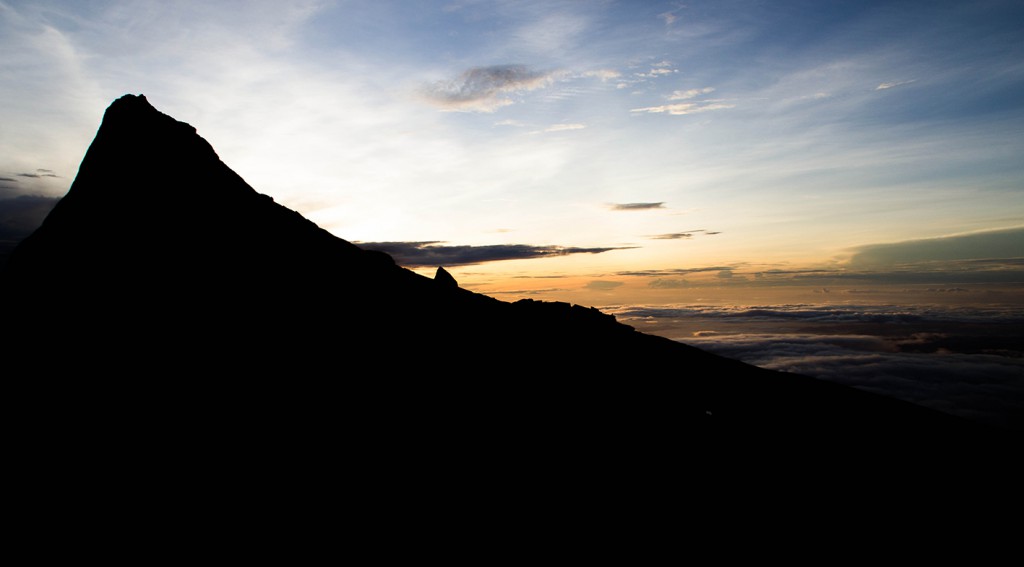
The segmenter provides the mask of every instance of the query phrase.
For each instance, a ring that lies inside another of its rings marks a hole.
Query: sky
[[[798,1],[389,1],[0,1],[0,189],[1,239],[22,233],[68,188],[107,106],[121,94],[144,94],[157,109],[197,128],[227,164],[257,189],[348,241],[390,252],[400,264],[430,276],[443,265],[464,287],[503,298],[533,297],[596,304],[775,298],[785,291],[812,293],[961,286],[997,295],[1024,281],[1024,7],[1017,1],[944,2]]]
[[[389,252],[399,264],[431,277],[441,265],[465,288],[506,300],[529,298],[596,306],[630,325],[756,364],[833,379],[956,413],[1024,429],[1024,144],[1024,5],[1019,0],[929,1],[694,0],[690,1],[373,0],[207,1],[0,0],[0,257],[34,229],[70,184],[110,102],[125,94],[142,94],[160,111],[193,126],[248,184],[349,242]]]

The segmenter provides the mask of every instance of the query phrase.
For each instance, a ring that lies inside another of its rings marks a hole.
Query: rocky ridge
[[[479,444],[528,445],[543,453],[571,447],[636,454],[678,442],[681,428],[715,438],[779,440],[805,447],[825,439],[896,445],[976,439],[991,433],[963,420],[903,402],[803,376],[765,370],[638,331],[593,308],[558,302],[505,302],[463,289],[441,266],[432,280],[396,265],[386,253],[368,251],[335,236],[253,188],[227,166],[193,127],[158,112],[143,96],[127,95],[112,102],[69,190],[38,229],[15,249],[0,280],[4,297],[19,298],[10,306],[4,332],[6,373],[29,385],[40,373],[72,379],[47,406],[82,420],[100,408],[126,410],[141,417],[163,416],[187,429],[219,430],[228,423],[248,422],[258,432],[303,432],[302,446],[323,441],[338,426],[374,428],[374,439],[444,440],[452,447]]]

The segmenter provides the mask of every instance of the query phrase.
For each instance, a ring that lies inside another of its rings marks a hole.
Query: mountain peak
[[[387,264],[391,257],[378,253],[372,255],[331,234],[265,195],[259,194],[222,161],[194,127],[157,111],[143,95],[123,95],[110,105],[70,187],[39,228],[19,245],[8,261],[9,280],[27,278],[37,287],[59,293],[70,281],[78,291],[96,286],[89,292],[104,297],[110,288],[97,280],[80,278],[81,274],[101,274],[103,279],[135,278],[131,274],[164,274],[143,286],[120,291],[127,296],[152,293],[144,287],[175,285],[178,296],[191,297],[205,286],[233,285],[242,290],[253,286],[247,279],[268,282],[284,278],[284,271],[302,269],[301,277],[330,270],[315,258],[326,251],[343,255],[354,269],[367,262]]]
[[[196,133],[196,129],[187,123],[181,122],[161,112],[151,105],[145,96],[141,94],[137,95],[126,94],[113,101],[105,111],[99,134],[102,135],[104,130],[117,130],[121,133],[128,132],[134,132],[138,133],[156,129],[166,134],[175,130],[180,136],[188,136]]]
[[[69,190],[38,229],[15,249],[0,280],[0,293],[15,299],[2,327],[11,377],[45,360],[56,374],[131,378],[145,393],[144,399],[167,409],[194,405],[197,398],[221,400],[231,412],[241,395],[248,407],[287,412],[298,421],[348,411],[388,427],[452,424],[437,437],[477,430],[486,444],[512,430],[534,433],[539,444],[576,433],[574,428],[586,423],[596,445],[614,437],[662,451],[679,424],[689,420],[739,435],[844,434],[897,440],[906,436],[959,434],[966,430],[961,422],[937,412],[812,378],[761,369],[660,337],[640,333],[593,308],[533,301],[505,302],[464,289],[440,266],[433,280],[400,267],[387,254],[362,250],[256,191],[222,161],[193,127],[159,112],[141,95],[126,95],[112,102]],[[172,387],[148,382],[153,372],[176,377]],[[422,369],[443,366],[444,378],[425,376]],[[195,386],[188,379],[199,375],[212,377]]]
[[[148,101],[144,94],[135,95],[128,93],[116,99],[108,106],[107,113],[118,112],[129,112],[133,111],[154,112],[158,112]]]

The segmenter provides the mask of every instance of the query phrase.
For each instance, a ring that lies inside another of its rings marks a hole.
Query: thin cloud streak
[[[612,210],[626,211],[641,210],[660,209],[664,208],[664,202],[639,202],[635,203],[626,203],[612,204],[611,206]]]
[[[585,124],[574,123],[572,124],[559,124],[551,126],[545,129],[544,132],[556,132],[578,130],[587,128]]]
[[[885,82],[878,85],[874,90],[884,90],[908,84],[915,82],[914,80],[909,80],[905,81]]]
[[[692,99],[702,94],[707,94],[713,92],[715,89],[711,87],[707,87],[699,89],[690,89],[683,91],[678,90],[673,92],[668,98],[670,100],[687,100]]]
[[[660,240],[670,240],[691,239],[696,231],[680,233],[675,233],[665,234],[653,236],[648,237],[648,238]]]
[[[705,102],[705,103],[696,102],[692,103],[679,103],[631,109],[631,112],[639,113],[662,114],[662,113],[677,116],[694,114],[718,110],[730,109],[736,106],[732,104]]]
[[[691,239],[696,235],[700,234],[707,235],[711,235],[722,234],[717,231],[709,231],[702,229],[697,229],[695,230],[690,230],[674,233],[670,233],[648,236],[647,238],[658,240],[668,240]]]

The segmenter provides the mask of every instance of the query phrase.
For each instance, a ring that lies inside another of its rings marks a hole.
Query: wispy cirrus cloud
[[[645,72],[635,73],[634,75],[638,77],[645,78],[653,78],[665,75],[668,75],[679,72],[677,69],[672,69],[665,67],[652,67],[649,71]]]
[[[608,69],[598,69],[600,70],[586,71],[580,74],[581,77],[592,77],[600,79],[603,81],[607,81],[619,78],[623,75],[619,71]]]
[[[705,87],[700,89],[676,90],[668,96],[668,100],[687,100],[695,98],[703,94],[708,94],[714,91],[715,89],[711,87]]]
[[[685,115],[732,108],[736,105],[717,99],[708,99],[698,100],[701,96],[709,94],[716,90],[712,87],[702,87],[683,90],[675,90],[665,97],[670,103],[666,104],[630,109],[634,113],[664,114],[675,115]]]
[[[570,123],[568,124],[558,124],[550,126],[544,129],[543,132],[547,133],[565,131],[578,130],[587,128],[585,124],[577,123]]]
[[[616,88],[622,89],[644,85],[650,85],[660,80],[679,73],[679,71],[671,61],[664,60],[645,67],[643,71],[634,71],[617,79]]]
[[[899,81],[885,82],[879,84],[874,90],[884,90],[908,84],[915,82],[917,80],[907,80],[903,81]]]
[[[631,112],[640,113],[680,115],[686,115],[733,108],[736,105],[719,102],[690,102],[688,103],[678,103],[639,108],[631,109]]]
[[[436,82],[424,88],[423,93],[429,101],[448,111],[479,112],[491,113],[500,108],[514,103],[511,97],[515,94],[540,89],[549,85],[561,74],[556,71],[541,71],[533,70],[523,65],[497,65],[493,66],[472,68],[464,72],[456,79]]]

